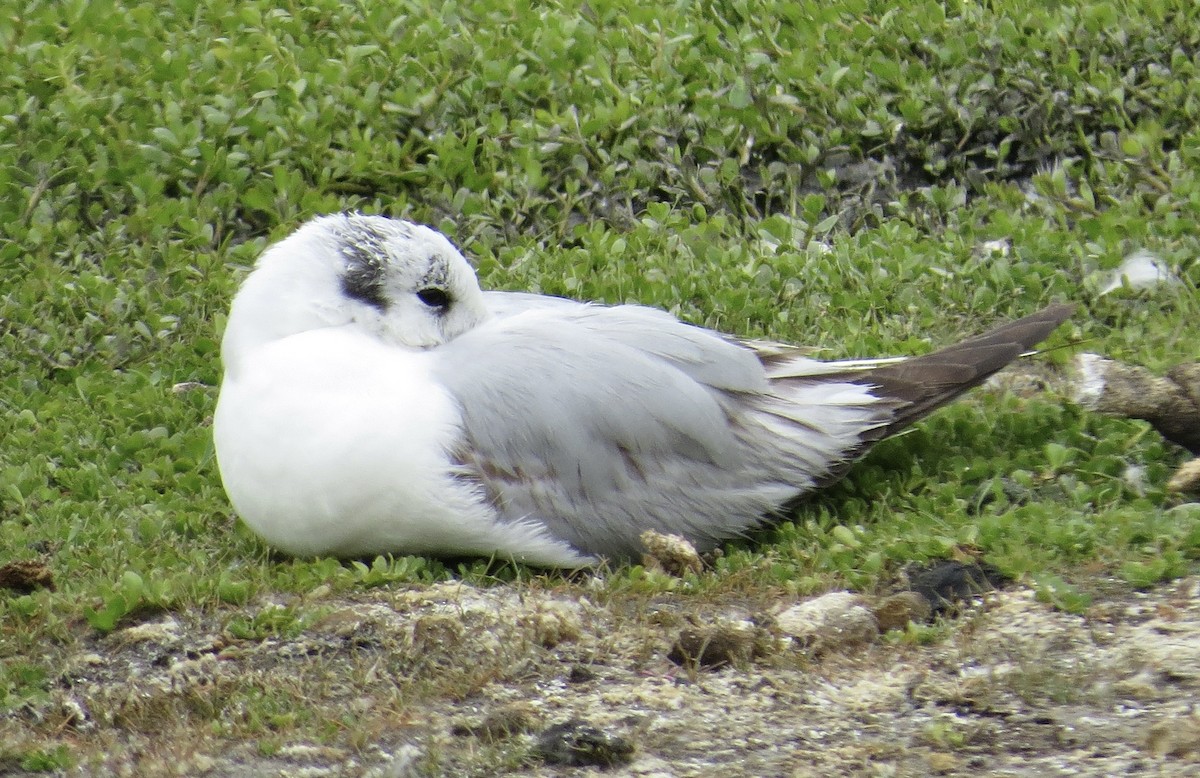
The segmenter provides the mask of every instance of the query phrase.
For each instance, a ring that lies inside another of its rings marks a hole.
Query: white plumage
[[[481,291],[467,261],[443,236],[429,228],[375,216],[344,214],[315,219],[266,252],[234,300],[222,346],[225,374],[214,422],[215,445],[225,489],[241,518],[270,544],[290,554],[356,556],[389,553],[504,556],[539,565],[572,567],[635,554],[644,529],[681,534],[703,548],[747,531],[805,492],[835,479],[866,446],[972,387],[1043,337],[1069,314],[1069,306],[1055,306],[983,336],[918,359],[821,363],[776,346],[760,349],[641,306],[601,306],[536,295]]]

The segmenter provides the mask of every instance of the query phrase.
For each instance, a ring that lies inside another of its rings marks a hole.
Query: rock
[[[586,665],[577,664],[572,666],[566,678],[569,683],[575,684],[586,683],[596,679],[598,675],[591,668]]]
[[[932,752],[927,755],[927,762],[932,773],[939,774],[944,774],[953,772],[957,770],[961,767],[961,760],[952,754],[945,752]]]
[[[932,607],[935,615],[942,613],[954,605],[972,599],[981,593],[998,588],[1007,579],[1000,571],[990,565],[973,561],[963,562],[956,560],[939,560],[924,568],[908,573],[909,589],[925,598]]]
[[[405,744],[392,753],[385,764],[376,767],[366,773],[364,778],[417,778],[428,774],[421,767],[420,763],[423,758],[423,754],[420,748],[412,744]]]
[[[1167,490],[1185,494],[1200,494],[1200,457],[1189,461],[1180,466],[1167,483]]]
[[[791,606],[776,616],[775,623],[780,632],[789,637],[796,646],[820,652],[873,642],[879,634],[879,623],[862,596],[843,591],[829,593],[808,601]]]
[[[579,719],[572,719],[546,729],[538,738],[532,752],[548,764],[581,767],[610,767],[630,762],[635,747],[623,738],[609,735]]]
[[[640,539],[646,550],[642,564],[648,569],[655,569],[676,577],[680,577],[687,573],[698,573],[702,571],[703,565],[699,555],[691,543],[681,536],[672,534],[663,534],[650,529],[641,534]]]
[[[9,589],[21,595],[28,594],[40,588],[44,588],[54,591],[55,585],[51,569],[42,562],[30,560],[23,560],[8,563],[0,566],[0,589]]]
[[[365,775],[376,778],[509,773],[536,776],[694,776],[859,775],[866,769],[893,775],[1038,775],[1050,767],[1079,775],[1192,774],[1199,759],[1188,716],[1200,676],[1200,577],[1192,576],[1142,592],[1106,578],[1088,586],[1099,601],[1084,617],[1046,606],[1031,587],[989,594],[987,610],[939,629],[935,640],[841,649],[821,663],[808,653],[757,661],[762,641],[782,642],[774,615],[798,601],[779,602],[779,589],[749,593],[738,584],[692,596],[637,593],[624,601],[607,590],[591,596],[588,582],[451,588],[421,585],[419,596],[382,587],[329,597],[323,610],[332,617],[303,631],[232,643],[220,655],[208,650],[231,616],[226,608],[175,613],[180,638],[166,655],[149,642],[122,642],[121,632],[46,645],[46,696],[21,702],[9,729],[77,747],[121,737],[130,747],[79,759],[105,775],[263,776]],[[664,637],[719,620],[756,633],[753,661],[721,671],[690,674],[664,662]],[[231,743],[223,726],[196,726],[235,714],[234,707],[211,708],[206,701],[238,701],[241,689],[279,691],[287,705],[278,730],[264,731],[261,751],[254,741]],[[548,725],[574,718],[602,733],[576,732],[581,749],[621,736],[609,757],[616,761],[635,743],[626,765],[565,766],[560,760],[585,761],[574,751],[543,765],[531,750]],[[517,621],[555,599],[583,616],[579,639],[548,652]],[[878,598],[831,595],[874,611],[889,612],[915,593]],[[358,723],[327,743],[333,752],[280,747],[326,743],[322,721]],[[197,761],[154,745],[197,735]],[[1200,504],[1172,507],[1181,527],[1200,517]],[[368,643],[336,637],[355,629]]]
[[[461,618],[455,615],[435,613],[418,617],[411,623],[411,643],[413,650],[419,653],[428,653],[452,651],[463,643],[466,638],[467,629]]]
[[[499,706],[491,711],[480,721],[460,724],[455,726],[452,731],[457,735],[471,735],[489,741],[499,741],[515,735],[532,731],[539,723],[539,718],[535,709],[525,701]]]
[[[574,603],[552,600],[538,603],[530,612],[518,617],[518,624],[531,632],[534,641],[547,648],[552,648],[562,643],[576,640],[580,637],[583,628],[579,607]]]
[[[191,757],[187,766],[190,773],[194,775],[201,775],[206,774],[214,770],[218,765],[217,760],[206,755],[198,754]]]
[[[173,618],[169,617],[161,621],[138,624],[121,630],[116,634],[116,638],[125,643],[136,643],[149,642],[161,645],[169,645],[180,639],[180,624]]]
[[[310,602],[324,599],[328,597],[332,594],[333,590],[329,584],[321,584],[309,591],[304,596],[305,600]]]
[[[1144,701],[1150,701],[1162,699],[1166,696],[1165,684],[1161,674],[1149,668],[1143,668],[1141,671],[1127,678],[1119,680],[1111,684],[1112,691],[1126,699]]]
[[[905,629],[909,623],[925,623],[931,618],[933,611],[931,603],[924,595],[913,591],[903,591],[881,599],[871,609],[877,621],[879,632],[884,633],[894,629]]]
[[[1169,716],[1158,722],[1150,728],[1145,740],[1145,749],[1157,757],[1170,756],[1177,757],[1200,751],[1200,715],[1192,711],[1189,715],[1178,714]]]
[[[337,609],[326,613],[313,623],[311,630],[314,634],[318,634],[345,639],[350,639],[364,631],[369,625],[372,619],[371,615],[363,612],[358,608],[351,606]]]
[[[668,655],[668,659],[680,665],[710,668],[722,667],[729,664],[749,662],[754,655],[758,630],[754,625],[744,621],[722,620],[710,625],[692,625],[681,630]]]

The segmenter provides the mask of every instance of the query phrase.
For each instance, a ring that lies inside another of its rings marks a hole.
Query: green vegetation
[[[1196,356],[1200,274],[1200,9],[1170,0],[985,3],[733,0],[701,3],[551,2],[518,12],[499,2],[174,2],[0,0],[0,564],[41,559],[57,587],[0,593],[0,733],[36,733],[0,750],[0,764],[55,771],[79,760],[55,741],[61,720],[31,715],[56,675],[50,657],[155,614],[205,614],[238,640],[263,640],[305,631],[325,606],[299,599],[277,611],[250,605],[277,595],[358,595],[370,588],[449,579],[574,587],[572,580],[502,565],[399,558],[350,563],[279,560],[235,520],[221,490],[208,427],[221,374],[218,347],[229,299],[258,253],[310,215],[344,209],[389,213],[435,225],[475,260],[485,286],[654,305],[738,335],[813,344],[827,357],[919,353],[1058,299],[1084,304],[1051,345],[1085,338],[1087,348],[1158,369]],[[793,520],[727,549],[712,571],[678,580],[630,566],[605,579],[612,600],[661,592],[702,597],[755,589],[796,592],[882,588],[905,562],[974,554],[1037,586],[1045,600],[1074,613],[1089,607],[1077,580],[1101,572],[1144,587],[1194,571],[1200,552],[1200,512],[1174,507],[1162,486],[1181,455],[1141,423],[1090,416],[1053,392],[1029,398],[979,393],[876,449],[846,480],[800,508]],[[187,709],[219,738],[257,737],[266,754],[298,732],[345,743],[352,728],[303,711],[303,689],[266,689],[247,680]],[[1097,280],[1137,247],[1156,252],[1183,278],[1181,286],[1097,297]],[[1062,366],[1072,353],[1060,349],[1037,360]],[[929,734],[953,748],[954,732]]]

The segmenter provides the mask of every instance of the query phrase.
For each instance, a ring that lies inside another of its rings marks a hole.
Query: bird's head
[[[391,344],[418,349],[433,347],[446,342],[477,325],[487,314],[475,273],[459,251],[440,233],[427,227],[386,217],[357,214],[340,214],[315,218],[264,253],[236,296],[229,317],[222,351],[229,362],[268,342],[314,329],[348,326],[358,327]]]

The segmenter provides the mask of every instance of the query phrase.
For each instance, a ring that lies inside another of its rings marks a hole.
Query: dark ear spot
[[[352,255],[351,260],[341,278],[341,285],[344,294],[351,298],[363,301],[383,311],[387,309],[388,302],[383,292],[382,269],[377,262],[369,261],[357,261]]]

